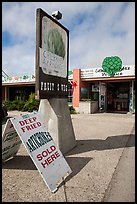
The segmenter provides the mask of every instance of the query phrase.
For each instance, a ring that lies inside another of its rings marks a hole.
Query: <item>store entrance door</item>
[[[129,90],[130,86],[129,82],[108,82],[107,85],[107,112],[120,112],[127,113],[129,110]]]
[[[107,83],[101,82],[99,84],[99,108],[100,112],[106,112],[106,84]]]

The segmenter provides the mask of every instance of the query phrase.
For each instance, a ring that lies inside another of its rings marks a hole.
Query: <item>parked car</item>
[[[8,116],[7,108],[2,102],[2,119],[6,118],[7,114]]]

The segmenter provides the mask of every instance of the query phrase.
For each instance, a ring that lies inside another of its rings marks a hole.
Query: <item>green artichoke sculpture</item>
[[[103,60],[102,67],[104,72],[108,73],[111,77],[115,75],[114,74],[117,72],[120,72],[122,69],[122,60],[117,56],[110,56],[112,57],[107,57]]]
[[[49,31],[47,38],[47,50],[52,53],[62,57],[64,60],[65,54],[65,46],[61,35],[57,29],[53,29]]]

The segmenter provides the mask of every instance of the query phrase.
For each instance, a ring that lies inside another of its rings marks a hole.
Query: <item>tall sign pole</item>
[[[48,130],[53,136],[54,140],[62,152],[62,153],[66,153],[76,145],[76,142],[74,133],[68,105],[67,101],[68,93],[68,77],[69,45],[69,31],[53,17],[49,15],[44,11],[42,9],[38,8],[36,12],[36,88],[36,98],[40,100],[39,112],[44,123]]]

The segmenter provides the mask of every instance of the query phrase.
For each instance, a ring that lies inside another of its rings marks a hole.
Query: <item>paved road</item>
[[[17,155],[15,158],[3,164],[2,169],[2,201],[5,202],[76,202],[94,202],[125,201],[135,202],[135,164],[134,166],[135,158],[134,156],[135,150],[133,128],[135,124],[135,116],[130,114],[122,114],[101,113],[97,114],[81,114],[71,115],[77,144],[77,146],[64,156],[72,170],[72,174],[65,178],[64,178],[62,183],[60,183],[58,190],[54,194],[49,191],[38,171],[31,160],[26,150],[22,144]],[[15,112],[11,115],[15,114]]]

